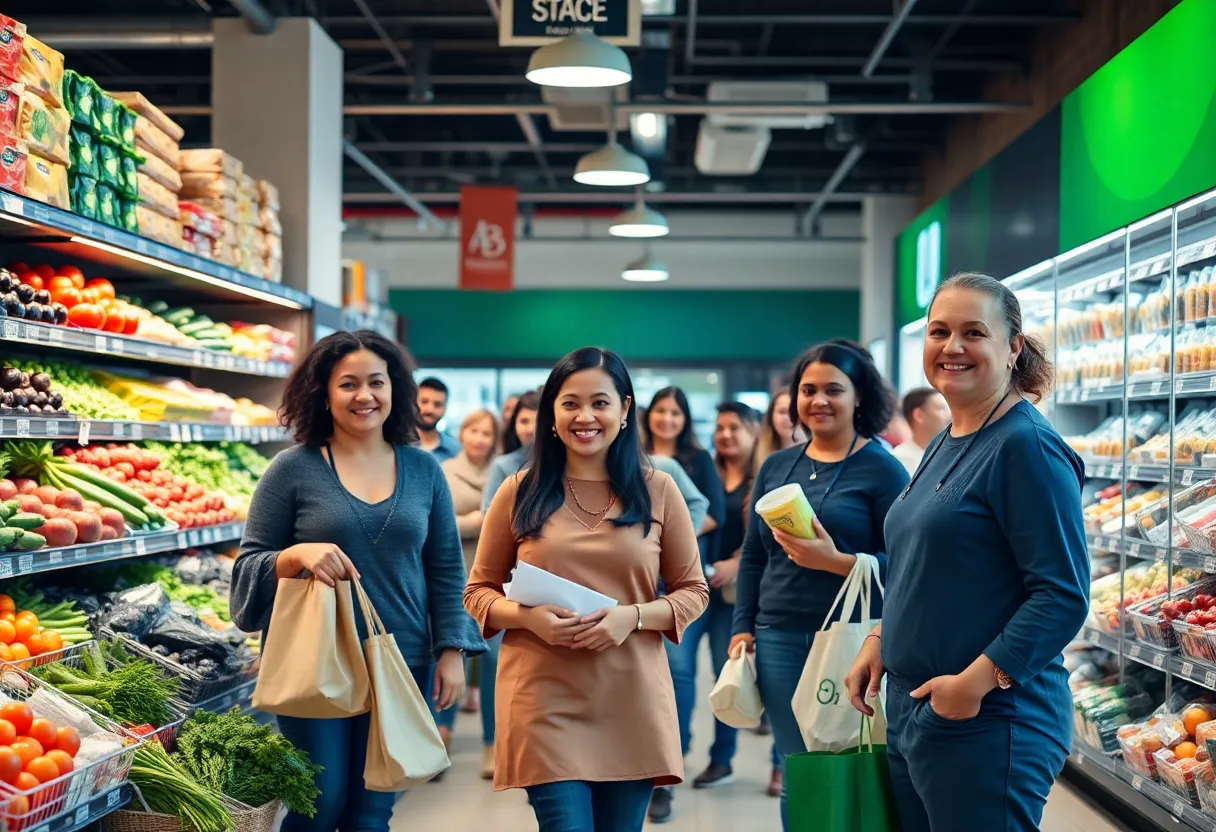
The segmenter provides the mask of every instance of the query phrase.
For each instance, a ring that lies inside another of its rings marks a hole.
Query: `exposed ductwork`
[[[257,0],[228,0],[229,4],[245,19],[250,30],[256,34],[263,35],[269,34],[274,31],[276,24],[275,16]]]
[[[347,139],[343,145],[344,154],[362,168],[388,190],[387,201],[400,202],[416,212],[420,218],[429,223],[445,234],[450,232],[450,227],[431,212],[422,201],[418,199]]]
[[[675,203],[727,204],[734,203],[767,204],[811,204],[821,195],[817,192],[774,192],[731,190],[684,192],[672,191],[647,193],[646,204]],[[538,192],[519,193],[519,203],[546,204],[597,204],[632,205],[637,197],[630,191],[596,191]],[[394,204],[402,201],[392,193],[348,193],[343,194],[344,204]],[[459,192],[412,193],[413,198],[424,204],[457,204],[461,198]],[[828,197],[829,202],[857,202],[872,193],[837,192]]]

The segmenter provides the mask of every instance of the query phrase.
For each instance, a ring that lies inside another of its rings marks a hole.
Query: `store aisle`
[[[427,785],[403,797],[398,803],[390,832],[415,832],[421,828],[443,832],[535,832],[536,823],[523,791],[494,793],[489,783],[479,778],[480,750],[480,721],[476,715],[460,714],[452,752],[453,767],[440,783]],[[776,801],[763,793],[768,780],[768,752],[770,740],[742,731],[735,763],[736,783],[716,789],[695,791],[684,785],[676,791],[676,818],[666,825],[646,827],[673,832],[780,832]],[[1065,785],[1059,782],[1051,796],[1041,832],[1121,832]],[[688,777],[696,775],[706,758],[706,749],[712,733],[708,708],[697,708],[693,749],[690,759]],[[701,690],[708,691],[712,681],[705,675]],[[701,667],[709,667],[707,652],[702,657]]]

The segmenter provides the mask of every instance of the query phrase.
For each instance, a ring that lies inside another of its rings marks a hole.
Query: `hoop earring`
[[[628,420],[626,419],[627,420],[622,420],[621,427],[622,430],[626,429],[628,424]]]

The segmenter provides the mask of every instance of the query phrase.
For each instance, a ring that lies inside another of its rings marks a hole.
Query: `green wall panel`
[[[591,345],[610,348],[630,360],[705,362],[710,361],[782,362],[793,359],[803,348],[830,338],[858,338],[861,296],[855,291],[569,290],[524,290],[502,293],[449,290],[391,290],[388,303],[405,320],[407,346],[418,361],[519,361],[551,363],[574,348]]]
[[[1216,4],[1216,0],[1185,0],[1069,95],[1063,103],[1059,251],[1066,251],[1216,185]]]

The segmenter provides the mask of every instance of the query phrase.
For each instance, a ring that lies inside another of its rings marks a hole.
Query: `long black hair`
[[[687,396],[682,389],[676,386],[670,386],[661,389],[655,393],[647,410],[646,441],[646,453],[653,453],[654,448],[653,431],[649,423],[655,407],[662,401],[669,398],[673,399],[677,406],[684,414],[685,422],[675,441],[676,452],[675,457],[687,471],[697,456],[704,451],[695,434],[693,424],[693,417]]]
[[[855,389],[858,405],[853,418],[855,430],[863,437],[872,438],[885,430],[896,410],[895,397],[883,379],[868,351],[857,343],[844,339],[835,339],[813,347],[799,358],[789,389],[791,414],[809,437],[812,433],[810,427],[802,422],[797,408],[802,376],[811,363],[827,363],[837,368],[849,378]]]
[[[517,421],[522,410],[539,411],[540,394],[535,391],[528,391],[520,396],[504,431],[503,444],[503,453],[510,453],[520,449],[522,445],[517,432]]]
[[[652,521],[650,496],[639,443],[635,416],[637,407],[631,380],[623,361],[615,353],[598,348],[587,347],[569,353],[556,364],[542,389],[537,414],[537,428],[529,469],[522,479],[516,499],[513,526],[520,539],[538,538],[546,522],[565,502],[565,482],[566,446],[555,434],[555,412],[558,395],[569,377],[584,370],[601,369],[610,377],[622,402],[630,401],[624,416],[626,424],[609,448],[606,461],[610,487],[620,506],[620,515],[608,521],[619,527],[643,523],[643,535],[648,537]]]

